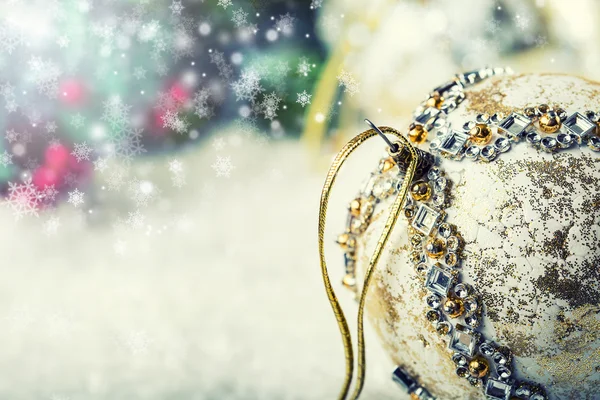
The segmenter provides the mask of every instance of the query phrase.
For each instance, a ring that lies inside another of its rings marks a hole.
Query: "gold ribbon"
[[[351,334],[347,322],[340,304],[331,285],[324,255],[324,236],[327,207],[331,190],[340,169],[352,152],[368,139],[379,134],[373,129],[369,129],[356,136],[347,143],[336,156],[329,170],[322,190],[320,203],[318,233],[318,243],[322,276],[329,301],[333,309],[342,337],[346,361],[346,372],[344,382],[338,398],[343,400],[347,398],[353,376],[354,366],[354,359]],[[358,368],[355,388],[351,399],[358,399],[364,385],[366,365],[365,360],[365,349],[363,325],[365,301],[374,269],[378,262],[384,247],[388,240],[392,230],[399,215],[410,185],[414,176],[418,160],[418,155],[408,140],[399,132],[392,128],[383,126],[379,128],[384,132],[396,136],[400,141],[397,145],[405,147],[410,151],[411,160],[403,180],[403,184],[392,205],[390,213],[371,259],[365,275],[359,303],[357,323],[358,347]]]

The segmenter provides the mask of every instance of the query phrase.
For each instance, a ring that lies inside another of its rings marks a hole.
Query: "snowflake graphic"
[[[216,51],[210,51],[209,49],[209,54],[210,62],[216,65],[219,72],[219,76],[228,82],[230,80],[233,74],[233,67],[225,61],[224,53]]]
[[[182,162],[177,159],[172,159],[174,160],[169,161],[168,166],[169,171],[176,174],[179,173],[183,172],[183,166]]]
[[[130,198],[133,200],[138,207],[143,207],[148,205],[151,201],[155,199],[158,193],[158,189],[156,187],[152,182],[145,180],[140,181],[139,179],[135,178],[128,183],[128,190]]]
[[[218,156],[215,162],[211,167],[215,170],[217,177],[225,177],[229,178],[232,170],[236,167],[233,165],[229,156],[224,157]]]
[[[76,159],[79,163],[83,160],[89,160],[93,150],[85,141],[81,143],[75,143],[74,146],[73,150],[71,153]]]
[[[321,7],[323,3],[323,0],[312,0],[309,8],[313,10]]]
[[[247,69],[242,72],[240,79],[230,84],[236,96],[236,101],[245,100],[254,101],[257,95],[265,90],[260,84],[261,77],[255,69]]]
[[[55,216],[51,216],[48,220],[45,221],[42,228],[44,233],[49,236],[55,235],[57,233],[58,229],[60,226],[60,221],[59,217]]]
[[[104,172],[108,166],[108,162],[107,158],[99,157],[101,158],[98,158],[93,162],[95,171]]]
[[[281,102],[281,98],[279,98],[275,92],[271,92],[271,93],[265,96],[260,106],[260,112],[264,115],[265,119],[273,120],[277,116],[277,112],[279,108],[279,103]]]
[[[224,139],[220,137],[214,137],[212,141],[212,147],[217,151],[219,151],[223,149],[225,145]]]
[[[43,198],[44,202],[48,203],[53,201],[57,198],[56,197],[59,192],[55,189],[55,185],[53,184],[51,185],[44,185],[44,189],[41,190],[40,193],[41,198]]]
[[[495,19],[491,19],[486,25],[485,27],[486,31],[487,31],[493,35],[497,34],[500,30],[501,29],[500,25],[501,25],[500,21]]]
[[[5,167],[11,164],[13,164],[12,159],[13,155],[8,153],[7,153],[6,149],[1,155],[0,153],[0,165],[4,166]]]
[[[65,35],[61,35],[57,40],[56,42],[60,48],[66,48],[68,47],[70,43],[70,39]]]
[[[126,221],[127,226],[134,229],[140,229],[144,227],[145,220],[145,216],[138,210],[133,211],[135,212],[128,212],[128,217]]]
[[[72,126],[76,129],[79,129],[83,127],[85,123],[85,117],[84,117],[79,113],[77,113],[77,114],[71,117],[71,122],[70,120],[71,126]]]
[[[173,15],[181,15],[182,12],[185,7],[182,5],[181,0],[173,0],[172,4],[168,7],[171,9]]]
[[[235,26],[237,27],[241,27],[247,24],[247,21],[248,13],[244,12],[243,8],[239,8],[239,9],[233,12],[233,15],[231,21],[234,22]]]
[[[297,100],[296,102],[301,104],[302,107],[304,107],[312,102],[309,101],[312,96],[305,91],[307,90],[305,90],[301,93],[297,93]]]
[[[228,7],[233,5],[232,0],[218,0],[218,1],[217,5],[223,7],[225,10]]]
[[[133,77],[137,80],[145,79],[147,71],[142,67],[135,67],[133,73]]]
[[[45,125],[45,129],[48,134],[56,133],[55,132],[57,128],[57,125],[55,121],[48,121]]]
[[[541,48],[545,47],[548,43],[548,41],[547,37],[542,35],[539,35],[535,37],[534,42],[536,46],[537,47]]]
[[[297,74],[301,75],[302,76],[306,76],[311,72],[312,66],[306,57],[301,57],[299,63],[297,67]]]
[[[285,34],[285,35],[289,35],[294,32],[293,31],[293,25],[295,18],[293,17],[288,13],[284,14],[286,15],[280,15],[280,18],[276,21],[274,26],[276,30]]]
[[[19,140],[20,134],[13,129],[9,129],[11,130],[6,131],[5,138],[8,142],[8,143],[12,143],[17,141]]]
[[[517,14],[514,18],[514,22],[517,27],[521,30],[525,30],[529,27],[530,21],[530,19],[526,16],[521,15]]]
[[[40,194],[32,183],[31,179],[25,181],[21,184],[8,181],[8,196],[5,202],[11,209],[16,220],[25,215],[31,215],[38,216],[37,210],[41,198]]]
[[[177,173],[179,174],[174,174],[171,176],[171,180],[174,187],[179,188],[181,188],[186,185],[186,181],[185,174],[181,173]]]
[[[352,96],[359,92],[359,84],[352,74],[342,69],[340,73],[337,77],[340,86],[344,86],[344,92]]]
[[[194,113],[201,119],[205,118],[210,119],[214,115],[214,111],[213,106],[209,104],[210,94],[211,94],[210,89],[202,88],[195,93],[194,98]]]
[[[84,193],[80,191],[77,188],[72,191],[68,192],[68,198],[67,202],[71,204],[75,207],[78,207],[84,203]]]

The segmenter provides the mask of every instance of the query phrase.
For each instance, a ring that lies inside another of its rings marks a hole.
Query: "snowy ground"
[[[60,225],[55,235],[45,235],[42,228],[47,216],[28,217],[16,222],[7,208],[0,208],[2,247],[0,291],[0,342],[0,398],[15,400],[36,399],[68,400],[99,399],[335,399],[343,374],[343,355],[339,332],[322,287],[316,244],[318,201],[325,173],[296,141],[259,145],[240,137],[226,137],[224,149],[206,146],[178,156],[185,168],[187,185],[174,189],[166,166],[172,157],[145,162],[137,168],[162,189],[160,200],[144,209],[144,228],[117,231],[102,221],[122,209],[122,194],[87,188],[85,207],[95,210],[87,217],[68,203],[59,209]],[[328,232],[328,257],[333,277],[353,321],[356,305],[341,286],[342,254],[332,241],[343,226],[345,207],[380,154],[366,151],[356,164],[350,165],[332,199]],[[392,367],[371,330],[367,330],[368,376],[363,398],[398,399],[402,394],[390,378]],[[213,167],[217,155],[230,157],[233,167],[230,177],[216,177]]]

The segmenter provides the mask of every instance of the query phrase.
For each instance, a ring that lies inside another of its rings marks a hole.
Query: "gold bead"
[[[437,238],[432,238],[428,240],[425,246],[425,251],[430,258],[437,259],[441,258],[444,254],[446,246],[444,240]]]
[[[427,182],[423,181],[418,181],[413,184],[411,188],[411,195],[415,201],[427,201],[431,197],[432,191],[431,186]]]
[[[361,210],[361,199],[359,198],[355,198],[357,199],[352,200],[349,207],[351,215],[355,216],[356,217],[360,216]]]
[[[429,107],[433,107],[439,109],[440,109],[444,101],[444,99],[440,94],[436,93],[435,93],[427,100],[426,105]]]
[[[419,144],[425,142],[428,132],[422,125],[413,125],[410,129],[408,135],[408,139],[413,142]]]
[[[468,367],[471,375],[477,378],[481,378],[487,375],[489,371],[489,366],[487,361],[482,357],[474,357],[469,363]]]
[[[436,310],[429,310],[428,312],[427,310],[426,316],[427,320],[431,322],[436,322],[440,320],[440,315],[438,311]]]
[[[462,300],[458,298],[449,298],[444,302],[443,307],[444,312],[448,314],[452,318],[456,318],[462,315],[464,311],[464,306]]]
[[[450,325],[447,323],[441,323],[437,325],[436,330],[440,335],[445,335],[449,333],[450,329]]]
[[[339,235],[336,241],[340,246],[343,250],[353,249],[356,245],[356,241],[354,237],[347,233],[342,233],[344,234]]]
[[[469,132],[470,136],[470,140],[474,143],[480,145],[484,145],[488,144],[491,140],[492,136],[492,131],[487,124],[478,123]]]
[[[356,279],[354,275],[352,274],[346,274],[343,279],[342,282],[345,287],[353,289],[356,285]]]
[[[557,131],[561,126],[561,121],[559,117],[554,113],[544,113],[539,119],[539,127],[543,132],[548,133],[553,133]]]
[[[384,173],[388,171],[393,168],[396,164],[393,158],[391,157],[389,157],[385,159],[380,163],[380,170],[383,174]]]

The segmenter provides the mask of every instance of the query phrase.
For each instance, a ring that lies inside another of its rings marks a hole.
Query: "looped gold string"
[[[349,391],[354,369],[354,359],[351,334],[343,311],[331,284],[324,255],[324,236],[326,215],[330,192],[341,167],[352,152],[368,139],[378,134],[373,128],[361,133],[349,141],[336,156],[328,172],[321,194],[318,230],[318,243],[322,276],[329,301],[335,314],[342,338],[346,361],[346,372],[344,382],[338,398],[341,400],[345,400]],[[390,127],[379,127],[384,132],[395,136],[401,141],[400,145],[408,149],[412,156],[401,187],[395,199],[386,223],[370,261],[365,275],[359,303],[357,323],[358,347],[358,356],[356,386],[351,399],[357,399],[363,389],[366,367],[363,322],[365,302],[374,269],[378,262],[384,247],[392,231],[408,192],[409,186],[414,176],[418,160],[418,154],[410,143],[401,133]]]

